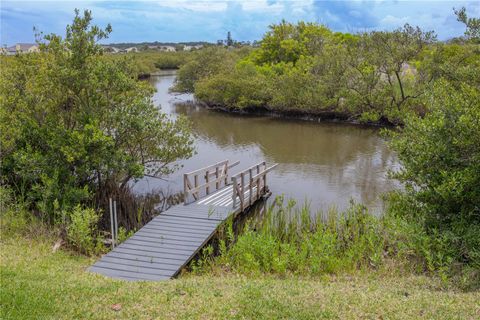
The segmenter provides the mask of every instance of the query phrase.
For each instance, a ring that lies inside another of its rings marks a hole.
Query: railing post
[[[229,185],[228,184],[228,162],[226,162],[224,166],[225,182],[225,186]]]
[[[210,194],[209,193],[209,172],[207,169],[205,176],[205,180],[207,184],[206,187],[206,195]]]
[[[236,200],[237,196],[236,194],[237,188],[236,190],[237,186],[237,179],[236,177],[232,177],[233,185],[233,194],[232,198],[233,202],[233,208],[237,207],[236,206]]]
[[[194,188],[198,187],[198,175],[194,175]]]
[[[241,175],[241,187],[240,194],[241,192],[240,198],[241,210],[243,213],[244,208],[244,204],[245,198],[244,199],[245,185],[244,176],[244,172],[242,172]]]
[[[184,197],[185,195],[184,203],[186,204],[188,201],[188,185],[187,181],[188,179],[188,175],[186,174],[184,174]]]
[[[258,199],[260,197],[261,191],[260,192],[261,186],[261,177],[259,176],[257,176],[256,181],[257,190],[256,191],[256,198]],[[260,169],[260,165],[261,164],[257,165],[257,175],[259,175],[261,170]]]
[[[263,186],[262,195],[266,192],[267,180],[267,172],[266,174],[267,166],[265,161],[264,163],[265,173],[263,177]]]
[[[216,190],[220,189],[219,188],[219,168],[218,165],[215,169],[216,179]]]
[[[252,203],[252,186],[253,182],[252,175],[252,169],[249,169],[249,205],[253,204]]]

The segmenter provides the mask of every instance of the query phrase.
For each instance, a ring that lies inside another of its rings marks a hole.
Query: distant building
[[[121,50],[115,47],[111,46],[103,46],[104,51],[106,52],[115,54],[120,52]]]
[[[185,51],[197,50],[203,47],[203,45],[197,45],[191,46],[185,45],[183,49]]]
[[[138,48],[136,47],[132,47],[125,49],[125,52],[129,53],[130,52],[138,52]]]
[[[39,52],[39,48],[37,44],[25,43],[17,43],[16,45],[3,49],[6,50],[6,55],[14,55],[18,53],[20,54],[24,53],[28,53]]]
[[[174,52],[176,51],[175,47],[171,46],[161,46],[160,49],[162,51],[170,52]]]

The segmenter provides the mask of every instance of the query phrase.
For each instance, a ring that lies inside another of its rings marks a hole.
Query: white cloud
[[[382,25],[391,26],[395,27],[404,25],[404,24],[409,22],[412,19],[408,16],[401,17],[397,17],[392,15],[388,15],[386,16],[380,20],[380,24]]]
[[[165,7],[177,9],[183,9],[200,12],[214,12],[225,11],[228,5],[226,1],[219,1],[197,0],[193,1],[187,0],[168,0],[164,1],[159,1],[158,4],[161,7]]]

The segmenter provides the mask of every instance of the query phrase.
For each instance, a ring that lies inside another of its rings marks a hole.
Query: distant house
[[[161,46],[160,49],[162,51],[170,52],[174,52],[176,51],[175,47],[171,46]]]
[[[203,45],[195,45],[193,46],[185,45],[183,49],[185,51],[197,50],[203,47]]]
[[[6,54],[9,55],[14,55],[18,53],[20,54],[24,53],[28,53],[39,52],[39,49],[37,44],[25,43],[17,43],[16,45],[6,48]]]
[[[137,52],[139,51],[137,47],[128,47],[130,48],[126,48],[125,51],[125,52],[129,53],[130,52]]]
[[[121,50],[115,47],[111,46],[103,46],[105,52],[111,53],[115,54],[120,52]]]

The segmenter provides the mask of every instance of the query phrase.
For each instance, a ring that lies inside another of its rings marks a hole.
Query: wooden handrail
[[[199,169],[195,170],[191,172],[185,173],[185,175],[192,175],[197,174],[201,172],[209,171],[213,169],[215,169],[215,167],[223,165],[227,163],[228,163],[229,160],[224,160],[215,164]]]
[[[214,183],[218,183],[222,181],[228,175],[222,175],[218,177],[220,178],[215,178],[215,179],[208,182],[199,186],[191,188],[186,192],[189,194],[196,193],[200,191],[201,191],[201,189],[206,187],[209,186]],[[217,188],[218,190],[218,187]]]
[[[265,161],[258,164],[248,168],[237,174],[233,176],[232,175],[233,191],[232,199],[234,208],[236,205],[237,198],[239,199],[241,212],[245,207],[245,194],[248,188],[248,201],[249,205],[250,205],[257,200],[266,192],[266,177],[267,173],[274,169],[278,164],[275,164],[268,168]],[[249,180],[247,184],[245,184],[245,175],[248,175]],[[256,169],[257,172],[254,176],[252,170]],[[253,191],[254,187],[256,189],[255,196]]]
[[[278,164],[276,164],[272,165],[272,166],[268,168],[264,171],[252,177],[252,179],[256,179],[261,176],[263,176],[274,169],[274,168],[278,166]]]
[[[239,164],[240,160],[229,164],[229,160],[224,160],[212,165],[184,174],[184,186],[185,204],[189,203],[190,196],[193,196],[193,200],[199,200],[204,189],[207,196],[210,192],[210,188],[217,190],[229,183],[228,175],[229,169]],[[213,176],[213,180],[209,179]],[[193,176],[193,182],[191,179]]]
[[[231,164],[229,164],[227,168],[230,169],[234,167],[240,163],[240,161],[236,161]],[[209,173],[209,176],[215,176],[215,172],[211,172],[213,173]]]
[[[246,169],[232,176],[232,178],[235,177],[239,177],[243,171],[243,173],[244,173],[250,170],[258,168],[261,165],[266,165],[266,162],[264,161],[262,162],[261,162]]]

